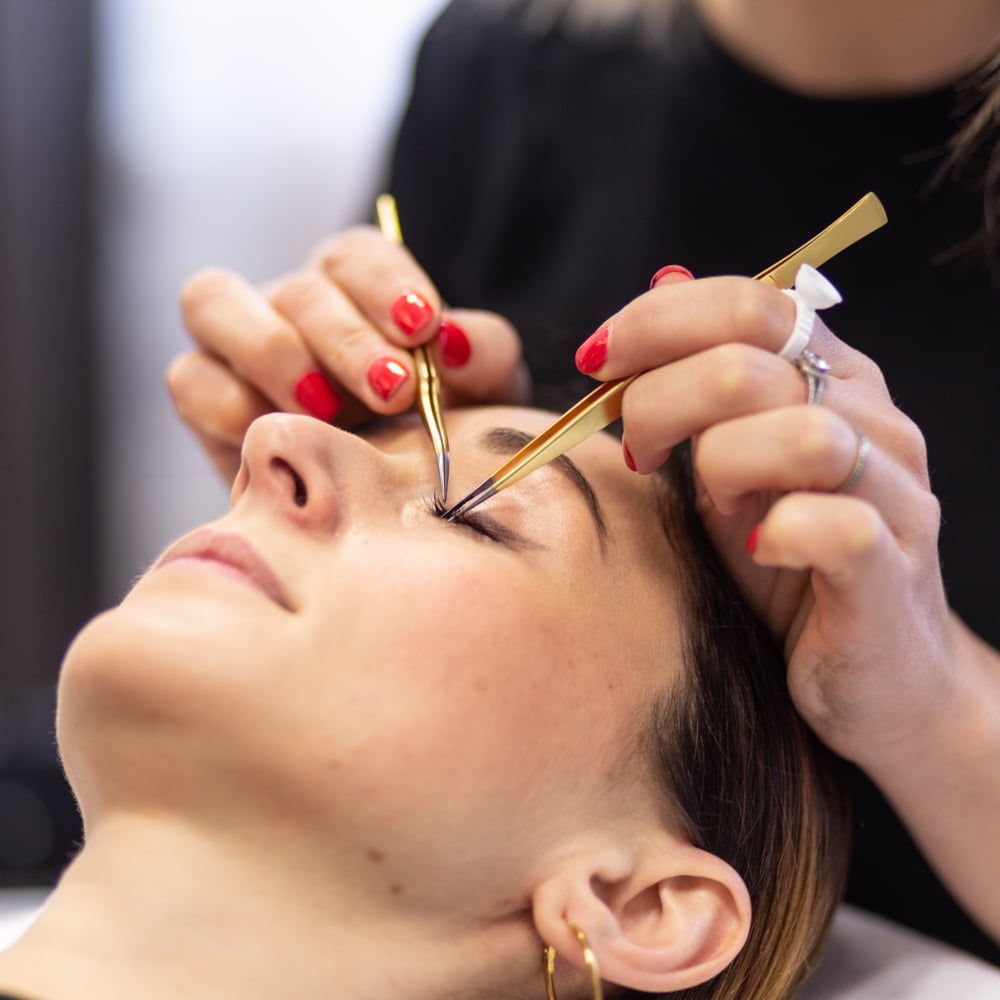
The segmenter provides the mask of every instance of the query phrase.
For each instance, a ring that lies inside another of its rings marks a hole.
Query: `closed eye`
[[[446,523],[454,524],[465,530],[470,530],[480,536],[501,544],[531,548],[539,547],[492,517],[476,511],[452,516]],[[438,495],[427,499],[428,510],[443,521],[449,507]]]

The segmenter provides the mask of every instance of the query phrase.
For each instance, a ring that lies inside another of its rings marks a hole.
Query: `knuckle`
[[[940,529],[942,511],[940,501],[937,496],[929,491],[924,491],[913,503],[912,509],[916,516],[919,523],[923,524],[937,536]]]
[[[255,371],[266,372],[280,369],[283,361],[287,360],[289,353],[298,347],[296,335],[283,323],[276,319],[263,324],[257,332],[253,349]]]
[[[862,382],[870,384],[885,398],[889,397],[888,389],[884,374],[878,364],[868,356],[859,352],[855,352],[855,363],[853,375]]]
[[[324,279],[315,274],[307,272],[296,272],[283,280],[273,292],[271,296],[271,305],[280,312],[287,315],[295,315],[308,308],[315,300],[321,283]]]
[[[201,403],[204,395],[200,390],[198,375],[199,360],[197,355],[188,354],[177,357],[169,364],[165,374],[165,383],[178,417],[188,426],[197,427],[201,422]]]
[[[730,343],[717,348],[713,353],[713,367],[712,374],[714,395],[721,401],[736,404],[757,397],[768,382],[769,370],[765,364],[762,352],[742,344]]]
[[[328,274],[335,274],[343,268],[344,264],[356,255],[362,247],[370,246],[373,240],[382,238],[372,226],[357,226],[345,230],[319,246],[315,253],[314,258],[319,269]]]
[[[180,299],[182,314],[185,319],[195,318],[208,306],[229,295],[239,286],[239,280],[235,273],[223,268],[206,268],[196,273],[183,284],[180,293]]]
[[[177,356],[169,362],[164,374],[165,383],[172,396],[176,399],[178,394],[186,390],[188,383],[188,376],[194,355],[186,353]]]
[[[897,444],[895,448],[897,459],[903,466],[916,475],[919,480],[926,485],[929,481],[928,466],[928,455],[926,439],[918,425],[910,418],[900,411],[897,420],[898,425],[896,431]]]
[[[191,382],[189,376],[192,355],[186,354],[174,358],[168,365],[164,375],[165,384],[178,413],[182,416],[189,402]]]
[[[729,303],[729,320],[734,335],[740,339],[758,339],[762,334],[769,340],[779,340],[788,333],[787,303],[784,296],[759,281],[747,280],[733,280]]]
[[[368,353],[371,349],[372,341],[377,340],[383,342],[388,346],[384,339],[370,327],[360,322],[341,323],[330,339],[328,346],[328,352],[334,362],[344,363],[349,362],[352,357],[359,357]]]
[[[883,520],[875,507],[857,498],[844,498],[850,501],[843,504],[839,517],[840,523],[840,534],[845,551],[850,555],[859,558],[869,555],[879,548],[886,530]]]
[[[838,434],[827,411],[819,407],[805,407],[797,416],[798,424],[795,448],[798,462],[804,467],[812,471],[820,471],[828,468],[832,462],[836,463],[841,457],[844,451],[843,441],[844,435]],[[856,438],[850,434],[850,447],[855,448]]]

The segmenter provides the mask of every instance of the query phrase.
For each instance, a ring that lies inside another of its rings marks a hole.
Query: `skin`
[[[728,0],[694,0],[701,13],[719,39],[746,64],[800,94],[821,97],[874,97],[915,93],[943,86],[963,78],[993,56],[1000,36],[1000,8],[991,0],[957,0],[948,4],[935,0]]]
[[[670,990],[713,976],[740,949],[750,920],[746,889],[728,866],[691,846],[677,833],[637,745],[648,704],[680,674],[679,637],[669,549],[659,527],[656,487],[621,466],[617,442],[600,434],[573,451],[600,500],[606,532],[599,533],[588,500],[565,472],[551,464],[491,501],[477,523],[496,537],[438,519],[428,505],[436,478],[427,436],[415,417],[381,427],[364,439],[301,416],[275,414],[256,421],[247,434],[230,513],[167,550],[118,606],[92,621],[69,649],[62,673],[58,730],[61,752],[85,819],[86,844],[25,939],[0,957],[0,989],[63,998],[313,996],[424,997],[486,983],[515,995],[541,996],[540,941],[555,944],[569,969],[583,960],[563,918],[568,914],[585,928],[609,980]],[[498,425],[536,434],[550,416],[516,408],[449,413],[456,496],[493,470],[501,458],[480,436]],[[237,570],[204,552],[235,551],[235,538],[252,547],[268,570]]]

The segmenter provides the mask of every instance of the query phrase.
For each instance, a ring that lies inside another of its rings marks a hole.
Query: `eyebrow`
[[[548,464],[562,473],[565,477],[582,495],[592,516],[602,549],[606,543],[608,531],[602,508],[594,488],[575,462],[565,455],[560,455]],[[496,427],[483,433],[478,441],[482,447],[500,457],[506,457],[515,453],[533,440],[533,436],[518,429],[506,427]]]

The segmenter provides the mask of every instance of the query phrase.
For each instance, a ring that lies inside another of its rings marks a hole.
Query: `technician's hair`
[[[985,253],[995,283],[1000,284],[1000,50],[991,61],[967,81],[962,91],[966,101],[966,121],[951,142],[950,154],[938,178],[950,177],[954,182],[969,180],[981,187],[984,211],[982,229],[963,248]]]
[[[689,451],[681,448],[662,473],[664,486],[663,519],[677,558],[682,613],[685,617],[683,678],[653,711],[650,747],[666,793],[692,843],[726,860],[745,880],[753,906],[750,938],[734,962],[709,983],[670,995],[671,1000],[775,1000],[792,996],[815,964],[843,892],[849,852],[850,826],[842,763],[823,747],[800,718],[790,700],[782,651],[750,607],[720,561],[696,511]],[[637,998],[649,995],[626,990],[623,996]]]

